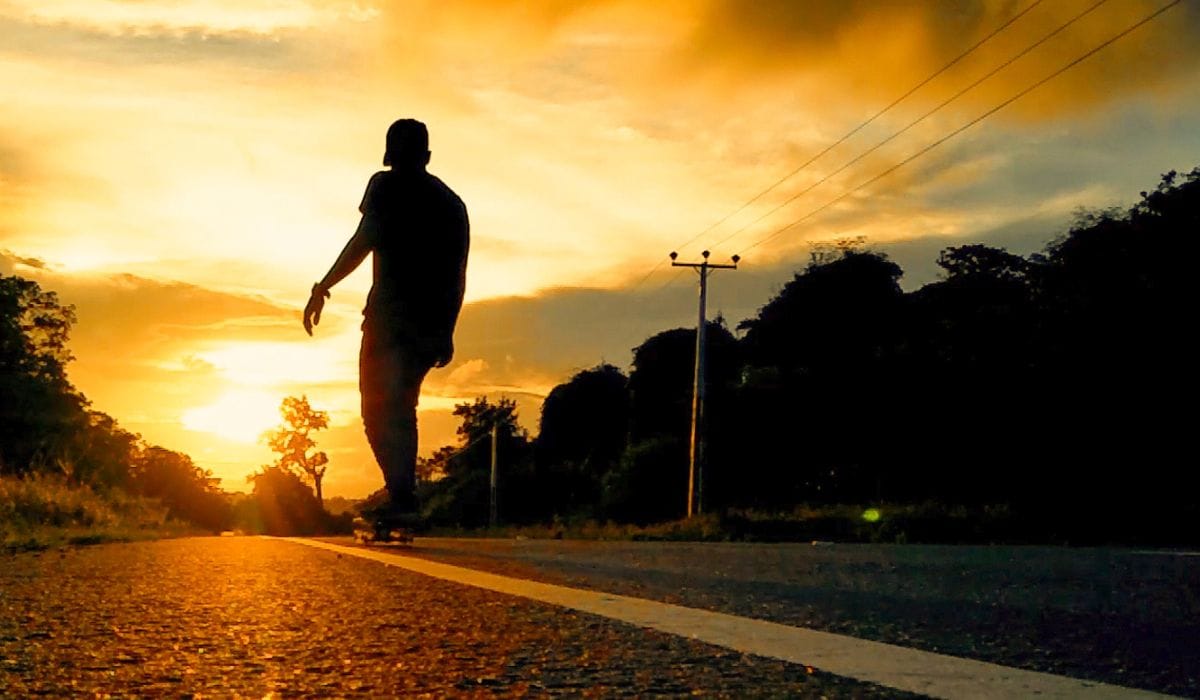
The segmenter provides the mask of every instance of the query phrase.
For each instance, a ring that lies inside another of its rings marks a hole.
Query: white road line
[[[1013,668],[820,631],[620,595],[554,585],[493,574],[396,553],[298,538],[287,541],[387,564],[432,577],[556,605],[753,654],[808,665],[833,674],[936,697],[951,698],[1027,698],[1035,695],[1044,698],[1168,698],[1153,692]]]

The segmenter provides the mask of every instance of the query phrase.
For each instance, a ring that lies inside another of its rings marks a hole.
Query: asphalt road
[[[738,697],[894,697],[900,694],[780,661],[749,656],[689,640],[470,587],[435,580],[382,565],[282,541],[253,538],[197,538],[0,556],[0,697],[52,696],[290,697],[305,696],[542,696],[696,695]]]
[[[419,539],[410,554],[520,577],[623,594],[775,621],[1023,668],[1200,698],[1200,556],[1140,553],[1131,550],[1004,547],[599,542],[427,539]]]

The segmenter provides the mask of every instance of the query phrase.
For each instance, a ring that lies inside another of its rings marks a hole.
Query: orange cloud
[[[711,0],[688,38],[681,44],[671,70],[716,83],[725,91],[736,91],[739,85],[769,85],[777,89],[801,76],[816,81],[809,96],[816,103],[866,100],[884,105],[1031,4],[1002,0],[891,2],[861,0],[833,3],[798,3],[782,0],[745,3],[734,0]],[[1096,104],[1169,86],[1193,73],[1200,60],[1200,15],[1185,2],[1056,80],[1052,87],[1010,112],[1031,119],[1076,112]],[[991,80],[963,104],[977,109],[1014,93],[1095,46],[1166,3],[1153,0],[1136,0],[1124,3],[1106,3]],[[990,70],[1092,5],[1092,0],[1041,3],[915,98],[920,104],[935,101]]]
[[[647,105],[662,108],[683,98],[690,107],[727,111],[744,109],[748,96],[788,103],[797,95],[807,111],[820,113],[868,102],[884,105],[1031,5],[1007,0],[921,0],[917,2],[854,0],[832,3],[799,3],[792,0],[704,0],[644,3],[615,0],[524,2],[477,1],[448,3],[383,2],[368,32],[381,50],[375,64],[386,74],[422,77],[449,87],[486,77],[501,83],[536,74],[527,89],[547,92],[556,86],[551,73],[593,74],[601,82],[638,90]],[[1167,90],[1193,74],[1200,63],[1200,12],[1185,2],[1054,81],[1053,87],[1007,112],[1025,119],[1041,119],[1076,112],[1123,97]],[[970,112],[991,105],[1052,72],[1165,4],[1162,0],[1133,0],[1099,7],[983,85],[962,103]],[[1008,59],[1094,4],[1094,0],[1041,3],[913,99],[918,104],[934,103]],[[489,68],[465,71],[464,65],[483,59]]]

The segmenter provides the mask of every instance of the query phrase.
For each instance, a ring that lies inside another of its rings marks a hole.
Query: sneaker
[[[415,532],[424,531],[426,524],[425,520],[420,513],[415,511],[403,512],[394,511],[376,516],[374,521],[377,528],[397,528]]]
[[[411,495],[400,499],[395,499],[384,489],[378,489],[357,505],[357,512],[364,517],[380,514],[399,513],[413,513],[419,511],[419,506],[415,496]]]

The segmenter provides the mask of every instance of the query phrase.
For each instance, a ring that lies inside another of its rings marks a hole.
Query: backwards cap
[[[408,160],[425,155],[429,149],[428,131],[426,125],[421,121],[406,118],[395,121],[388,129],[386,137],[386,148],[383,160],[384,166],[390,166],[397,162]]]

